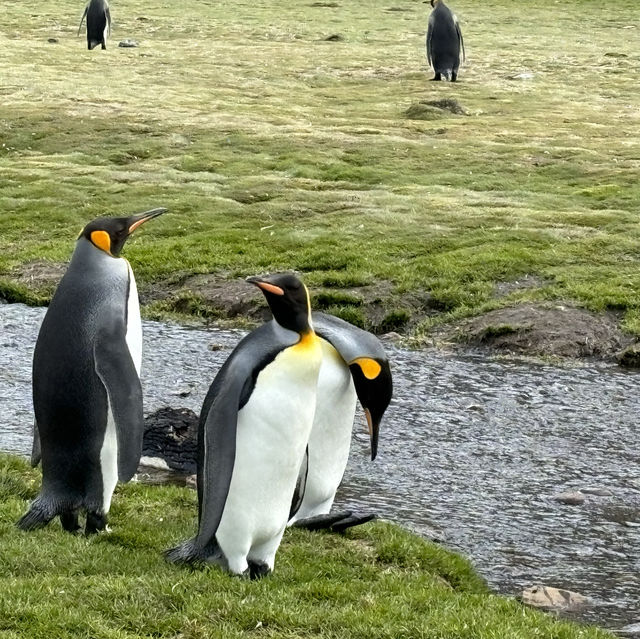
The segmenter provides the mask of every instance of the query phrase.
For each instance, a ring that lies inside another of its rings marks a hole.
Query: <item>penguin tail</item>
[[[204,561],[206,557],[200,548],[196,544],[196,539],[195,538],[186,541],[173,548],[165,551],[164,555],[166,560],[172,563],[184,565],[185,564],[192,564]]]
[[[29,510],[16,524],[18,528],[25,531],[29,531],[41,528],[47,525],[56,515],[57,511],[52,503],[45,499],[38,497],[32,503]]]

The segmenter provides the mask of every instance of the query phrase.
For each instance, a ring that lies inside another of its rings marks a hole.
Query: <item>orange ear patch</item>
[[[365,377],[370,380],[377,378],[381,371],[381,367],[379,363],[374,360],[370,358],[357,358],[351,363],[359,365]]]
[[[94,245],[109,254],[111,254],[111,240],[110,236],[108,232],[101,230],[91,232],[91,240]]]

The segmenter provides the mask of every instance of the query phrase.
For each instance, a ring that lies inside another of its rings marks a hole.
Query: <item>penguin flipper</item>
[[[271,362],[283,349],[294,345],[300,339],[297,333],[277,327],[276,321],[271,321],[256,329],[241,341],[215,377],[204,401],[199,424],[197,481],[199,502],[199,529],[195,544],[201,549],[208,548],[207,555],[215,552],[215,535],[221,520],[231,481],[235,460],[238,413],[249,399],[260,371]]]
[[[88,9],[88,5],[87,5],[84,10],[83,14],[81,18],[81,22],[80,22],[78,31],[77,36],[79,36],[83,22],[87,14]]]
[[[95,370],[106,388],[116,430],[118,449],[118,479],[123,482],[129,481],[136,472],[142,452],[142,446],[144,426],[141,383],[125,340],[125,330],[101,331],[95,343],[94,352]]]
[[[39,433],[36,421],[34,419],[33,432],[33,438],[31,458],[30,462],[32,467],[36,467],[40,463],[41,459],[41,447]]]
[[[465,53],[463,37],[461,31],[458,20],[457,20],[454,15],[454,19],[457,36],[458,36],[459,46],[461,48],[463,56],[463,62],[466,61],[466,57]]]
[[[293,497],[289,515],[289,520],[295,516],[302,504],[305,492],[308,473],[309,452],[309,448],[307,444],[304,458],[300,468]]]
[[[426,40],[426,49],[428,64],[432,67],[432,47],[433,25],[433,19],[431,16],[428,23],[428,26]]]
[[[105,11],[108,29],[108,35],[111,36],[111,18],[109,6],[108,5],[105,7]]]

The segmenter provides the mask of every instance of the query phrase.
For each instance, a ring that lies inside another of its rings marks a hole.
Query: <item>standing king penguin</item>
[[[25,531],[45,526],[54,516],[60,516],[62,526],[71,533],[79,529],[78,510],[87,511],[85,533],[94,533],[104,529],[113,491],[118,480],[129,481],[136,471],[142,448],[143,424],[142,393],[139,375],[141,360],[142,336],[137,290],[131,267],[125,259],[118,257],[129,235],[143,223],[163,213],[167,209],[156,209],[129,217],[96,219],[87,225],[80,234],[70,264],[55,293],[42,323],[35,347],[33,366],[33,398],[35,417],[32,462],[34,466],[41,460],[43,476],[41,492],[17,525]]]
[[[456,82],[460,61],[460,50],[465,60],[464,43],[458,20],[451,10],[444,4],[443,0],[430,0],[433,10],[430,14],[426,39],[426,47],[428,63],[434,68],[435,76],[431,80],[440,81],[443,75],[452,82]]]
[[[312,320],[323,350],[323,359],[319,377],[314,422],[292,503],[290,525],[311,529],[328,528],[334,531],[342,531],[349,527],[371,520],[373,515],[356,515],[350,512],[329,514],[347,464],[349,452],[357,398],[363,407],[368,424],[371,444],[371,460],[376,459],[380,421],[392,398],[392,379],[388,359],[380,341],[372,334],[338,318],[321,313],[313,313]]]
[[[258,578],[273,571],[276,553],[288,520],[295,486],[314,418],[318,377],[322,359],[322,349],[312,326],[308,291],[302,282],[293,274],[279,274],[263,278],[256,277],[246,280],[262,289],[273,315],[273,320],[253,331],[239,343],[216,376],[204,401],[199,424],[197,487],[199,504],[199,529],[196,537],[168,551],[167,559],[176,563],[206,562],[217,563],[233,573]]]
[[[102,49],[106,49],[106,41],[111,32],[111,18],[109,6],[107,0],[90,0],[86,6],[78,30],[79,36],[83,21],[86,16],[87,30],[87,41],[88,49],[91,50],[100,44]]]

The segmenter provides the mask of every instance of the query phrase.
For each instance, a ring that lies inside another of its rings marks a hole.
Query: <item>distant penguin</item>
[[[349,512],[329,514],[348,461],[357,397],[365,411],[371,442],[371,460],[376,458],[380,422],[392,396],[392,379],[388,359],[381,343],[374,335],[338,318],[321,313],[313,313],[312,320],[323,349],[323,359],[319,377],[314,422],[293,500],[289,524],[310,529],[329,528],[334,531],[341,531],[347,528],[373,519],[374,515],[359,515]]]
[[[167,552],[167,559],[177,563],[204,561],[219,564],[232,573],[258,578],[273,571],[276,553],[288,520],[296,480],[305,452],[314,417],[318,376],[322,359],[321,345],[312,327],[308,292],[303,283],[293,274],[279,274],[268,277],[247,279],[263,290],[274,319],[253,331],[238,344],[215,378],[204,401],[199,424],[198,465],[197,482],[199,506],[199,529],[196,537]]]
[[[135,280],[129,263],[119,255],[129,235],[143,223],[163,213],[166,209],[155,209],[141,214],[119,218],[100,218],[89,223],[80,234],[70,263],[52,299],[39,331],[33,359],[33,397],[35,420],[32,462],[35,466],[41,459],[43,476],[41,491],[17,525],[24,530],[40,528],[58,515],[65,530],[73,532],[79,529],[78,511],[87,511],[85,533],[95,533],[105,527],[113,491],[118,480],[129,481],[136,471],[141,452],[143,431],[142,392],[139,378],[142,340],[140,314]]]
[[[83,21],[86,16],[87,32],[87,39],[88,49],[91,50],[100,44],[102,49],[106,49],[106,40],[111,31],[111,19],[109,6],[107,0],[90,0],[86,6],[78,30],[78,36],[80,33]]]
[[[426,47],[428,63],[434,68],[435,76],[431,80],[441,81],[443,74],[448,81],[456,82],[460,62],[460,50],[464,61],[465,56],[463,38],[457,18],[442,0],[430,0],[433,10],[430,14],[426,39]]]

